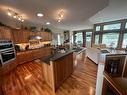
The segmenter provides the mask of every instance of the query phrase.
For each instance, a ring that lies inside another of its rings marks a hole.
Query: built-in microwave
[[[15,60],[16,56],[15,51],[15,49],[12,41],[8,40],[0,40],[0,64],[3,65],[10,62],[10,61]]]

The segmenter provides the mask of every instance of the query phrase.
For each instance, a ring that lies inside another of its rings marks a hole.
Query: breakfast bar
[[[65,53],[57,53],[50,56],[48,56],[44,58],[40,59],[39,63],[42,63],[43,72],[44,76],[45,82],[49,85],[53,92],[55,92],[63,83],[73,72],[73,52],[75,51],[71,50],[68,50],[70,51],[66,51]]]

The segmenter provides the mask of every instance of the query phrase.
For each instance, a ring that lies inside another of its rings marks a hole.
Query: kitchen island
[[[57,92],[56,91],[63,83],[73,72],[73,66],[74,68],[73,61],[73,50],[69,50],[71,51],[67,51],[64,53],[59,53],[48,56],[44,58],[40,59],[39,64],[40,62],[42,63],[43,71],[43,76],[45,80],[45,82],[49,85],[53,92]]]

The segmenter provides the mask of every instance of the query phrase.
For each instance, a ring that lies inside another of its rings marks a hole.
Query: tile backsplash
[[[35,42],[25,43],[14,44],[17,45],[20,47],[20,50],[25,50],[27,45],[28,47],[29,45],[29,49],[32,49],[44,47],[44,45],[49,44],[51,44],[51,41],[47,41],[43,42],[37,42],[39,43]]]

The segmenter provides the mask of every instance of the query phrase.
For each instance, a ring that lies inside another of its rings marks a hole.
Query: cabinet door
[[[121,94],[119,94],[113,86],[104,78],[103,84],[102,95],[121,95]],[[122,95],[125,95],[123,93]]]
[[[52,39],[52,34],[50,33],[48,33],[48,38],[50,42]]]
[[[17,55],[17,60],[16,58],[17,64],[21,64],[26,62],[34,60],[33,59],[33,51],[28,51],[26,52],[21,52],[21,53]]]
[[[125,59],[125,56],[107,56],[106,60],[105,71],[109,73],[110,73],[111,76],[117,77],[121,77],[122,75],[123,68]]]
[[[5,40],[3,39],[7,40],[5,39],[9,40],[13,40],[13,36],[10,28],[4,27],[0,27],[0,39]]]
[[[51,33],[45,32],[40,32],[40,37],[41,35],[42,39],[41,41],[51,41],[52,40],[52,36]]]
[[[35,35],[40,36],[42,37],[41,32],[35,32]]]
[[[17,29],[13,30],[14,42],[17,43],[28,43],[29,41],[29,37],[35,34],[32,32],[31,32],[24,30],[15,30]]]
[[[66,70],[66,66],[67,64],[65,60],[67,59],[64,57],[56,61],[55,62],[54,64],[53,62],[54,66],[54,74],[55,86],[55,90],[58,89],[65,79],[66,77],[66,72],[65,74]]]
[[[73,71],[73,60],[72,62],[73,58],[73,54],[69,54],[69,55],[63,57],[55,61],[54,60],[53,66],[54,64],[54,76],[55,86],[55,90],[59,88],[60,86],[66,79],[67,78],[70,76]]]
[[[49,33],[47,32],[45,32],[45,41],[49,41],[50,40],[49,37]]]
[[[46,34],[46,39],[44,40],[48,41],[51,41],[52,39],[52,34],[48,32],[46,32],[45,36]]]
[[[46,41],[46,33],[44,32],[41,33],[42,39],[42,41]]]
[[[22,43],[23,41],[23,35],[22,31],[15,29],[11,32],[13,32],[14,40],[15,43]]]
[[[29,39],[30,35],[34,35],[30,32],[28,31],[25,31],[21,32],[23,33],[23,42],[28,43],[29,41]]]
[[[127,78],[127,60],[125,64],[124,76],[125,77]]]

